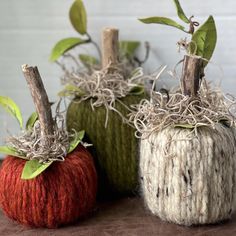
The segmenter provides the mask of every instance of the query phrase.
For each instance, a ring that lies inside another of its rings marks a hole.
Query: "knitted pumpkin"
[[[68,130],[77,130],[85,129],[88,141],[93,144],[92,150],[97,164],[99,176],[100,190],[101,194],[105,189],[109,194],[114,193],[117,195],[121,195],[134,193],[138,187],[138,141],[135,137],[134,132],[134,128],[125,123],[123,118],[128,119],[127,114],[128,114],[130,105],[139,103],[139,101],[147,96],[142,92],[137,95],[128,94],[125,96],[115,98],[113,105],[108,102],[107,106],[103,104],[91,106],[96,103],[96,99],[102,99],[112,93],[115,97],[117,93],[108,87],[115,83],[115,76],[121,76],[116,72],[117,56],[118,31],[115,29],[104,29],[103,36],[103,68],[109,72],[104,75],[103,71],[95,71],[92,79],[82,79],[88,83],[84,88],[78,87],[83,91],[92,86],[97,82],[99,87],[104,82],[103,92],[100,96],[100,90],[95,87],[96,91],[90,90],[95,94],[85,98],[79,96],[70,103],[67,113],[67,122]],[[126,83],[122,76],[121,86]],[[111,82],[106,82],[108,75]],[[118,89],[119,85],[118,83],[115,89]],[[90,80],[94,83],[89,84]],[[83,84],[79,82],[77,84]],[[100,74],[102,74],[100,79]]]
[[[25,64],[22,68],[28,84],[35,104],[36,110],[27,122],[26,129],[22,131],[20,137],[12,136],[8,138],[8,146],[0,147],[0,151],[8,155],[3,162],[0,171],[0,206],[8,217],[22,224],[35,227],[44,227],[53,228],[74,222],[80,218],[85,216],[92,211],[96,201],[97,183],[97,176],[92,156],[81,143],[84,133],[83,131],[71,134],[65,129],[64,120],[59,110],[59,105],[57,106],[55,119],[52,115],[50,104],[39,73],[37,67],[30,67]],[[0,100],[5,109],[14,115],[18,120],[22,128],[22,117],[19,109],[13,101],[8,98],[1,97]]]
[[[138,189],[138,141],[134,136],[135,129],[127,124],[123,123],[122,119],[116,112],[112,111],[109,112],[109,118],[106,129],[104,125],[106,117],[106,109],[102,106],[97,108],[93,111],[90,105],[90,99],[79,103],[75,100],[69,105],[67,113],[67,122],[69,130],[73,129],[78,130],[85,129],[87,137],[93,144],[92,150],[94,155],[97,159],[98,170],[100,175],[101,184],[100,187],[103,188],[102,192],[107,188],[117,193],[127,194]],[[130,95],[120,100],[127,106],[138,103],[143,96]],[[115,108],[125,116],[126,116],[128,112],[126,108],[117,102]]]
[[[180,18],[191,25],[188,32],[193,36],[190,42],[186,39],[179,42],[179,46],[187,51],[188,55],[184,56],[180,89],[167,92],[151,92],[151,100],[140,103],[137,108],[137,112],[132,115],[136,127],[141,134],[140,155],[140,175],[143,195],[145,203],[152,213],[164,220],[184,225],[212,224],[230,218],[236,207],[236,173],[236,157],[235,118],[232,114],[231,109],[235,102],[226,99],[223,93],[206,82],[204,75],[204,69],[212,55],[216,44],[216,30],[214,20],[212,16],[195,32],[194,27],[200,24],[185,16],[179,2],[175,1]],[[146,23],[165,23],[165,21],[159,22],[158,16],[140,20]]]
[[[140,154],[140,172],[144,201],[152,213],[159,216],[161,219],[180,224],[186,225],[215,223],[230,218],[236,207],[236,171],[235,173],[236,161],[235,132],[233,128],[228,127],[218,123],[215,128],[199,127],[197,137],[191,130],[183,128],[175,128],[169,127],[157,133],[153,133],[149,138],[141,141]]]
[[[6,157],[2,164],[0,171],[0,200],[1,208],[8,217],[22,224],[35,227],[41,227],[54,228],[63,225],[75,222],[79,218],[86,216],[94,207],[96,196],[96,185],[97,177],[92,158],[88,151],[81,145],[66,157],[64,162],[56,162],[45,170],[42,174],[31,180],[21,180],[21,174],[26,161],[16,157],[10,156]]]

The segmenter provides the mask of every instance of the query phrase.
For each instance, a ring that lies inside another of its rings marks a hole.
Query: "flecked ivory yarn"
[[[138,144],[139,140],[134,136],[135,129],[124,123],[120,115],[113,111],[109,111],[109,117],[107,127],[105,127],[106,114],[106,110],[104,106],[96,107],[93,111],[90,104],[90,99],[79,103],[73,100],[67,110],[67,121],[68,129],[70,130],[74,129],[78,131],[82,129],[86,130],[86,134],[89,142],[93,143],[92,152],[96,160],[99,177],[99,192],[102,194],[107,192],[110,196],[112,194],[119,195],[131,194],[138,190]],[[145,95],[130,95],[120,99],[127,106],[139,103],[141,99],[145,97]],[[125,118],[128,112],[129,113],[128,109],[122,105],[117,100],[115,107]]]
[[[24,160],[15,157],[9,156],[3,161],[0,171],[0,203],[2,208],[6,215],[12,219],[17,221],[22,224],[35,227],[45,227],[52,228],[71,223],[84,216],[90,212],[94,206],[96,197],[97,183],[97,176],[92,158],[88,151],[81,145],[78,148],[67,156],[64,162],[55,162],[42,173],[34,179],[30,180],[22,180],[21,175],[25,162]]]
[[[141,141],[140,170],[142,189],[145,202],[150,211],[164,220],[184,225],[191,225],[215,223],[230,218],[231,214],[235,211],[236,193],[235,180],[236,182],[236,157],[235,136],[233,128],[229,128],[220,124],[216,124],[216,128],[204,127],[198,127],[197,138],[192,130],[181,128],[167,128],[158,133],[154,133],[147,139]]]

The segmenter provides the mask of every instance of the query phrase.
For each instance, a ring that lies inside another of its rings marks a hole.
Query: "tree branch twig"
[[[41,134],[44,141],[49,141],[49,136],[53,135],[54,133],[54,123],[51,110],[51,106],[49,102],[47,94],[45,89],[39,72],[37,67],[33,67],[26,65],[22,65],[22,70],[25,78],[29,87],[33,101],[35,105],[36,111],[38,113],[40,125],[41,127]]]

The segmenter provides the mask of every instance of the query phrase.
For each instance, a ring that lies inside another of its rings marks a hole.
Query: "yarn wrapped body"
[[[190,129],[169,127],[157,133],[150,134],[149,139],[141,140],[140,161],[140,172],[142,189],[145,202],[150,211],[164,220],[187,226],[192,225],[215,223],[230,218],[236,207],[236,188],[235,184],[236,180],[236,160],[235,133],[234,129],[225,126],[219,123],[215,125],[215,129],[208,127],[199,127],[197,130],[197,135]]]
[[[92,150],[93,155],[96,159],[97,167],[100,180],[99,192],[102,193],[106,192],[120,195],[132,194],[137,190],[138,184],[138,139],[134,136],[135,129],[127,124],[124,123],[121,117],[117,112],[109,110],[107,127],[105,127],[106,115],[107,109],[103,106],[97,107],[93,110],[91,107],[90,100],[86,100],[78,103],[76,100],[71,102],[67,112],[67,123],[69,131],[73,129],[78,130],[85,129],[88,141],[93,144]],[[128,106],[139,103],[141,99],[145,97],[144,93],[143,95],[129,95],[121,99],[119,99],[123,104],[118,101],[116,101],[114,108],[118,111],[126,118],[129,111],[124,105]]]
[[[10,156],[6,157],[2,164],[0,171],[0,203],[3,210],[8,217],[22,224],[35,227],[42,227],[55,228],[61,225],[65,225],[73,222],[89,213],[93,208],[96,200],[97,182],[97,177],[95,168],[92,157],[88,151],[81,145],[79,147],[67,156],[64,162],[55,162],[41,174],[35,178],[30,180],[22,180],[21,175],[25,162],[25,160]]]

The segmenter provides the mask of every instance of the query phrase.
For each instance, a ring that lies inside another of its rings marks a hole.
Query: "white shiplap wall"
[[[57,92],[60,88],[60,80],[59,82],[60,71],[57,66],[49,63],[48,59],[50,51],[55,42],[64,37],[76,35],[70,24],[68,17],[68,10],[73,0],[0,0],[0,94],[9,96],[15,100],[22,109],[25,120],[34,109],[29,92],[21,72],[21,65],[25,63],[32,65],[38,65],[51,100],[55,100]],[[161,0],[157,1],[149,0],[144,1],[140,0],[84,0],[88,14],[89,31],[96,41],[100,42],[100,30],[106,26],[112,26],[120,28],[120,38],[125,39],[138,40],[143,41],[147,40],[151,43],[152,49],[150,59],[146,65],[147,71],[151,71],[163,64],[167,64],[170,70],[178,62],[181,57],[177,52],[176,47],[176,42],[185,35],[177,30],[162,26],[149,25],[145,25],[137,21],[138,17],[151,16],[158,15],[169,16],[176,18],[175,8],[171,0]],[[208,72],[209,79],[216,80],[222,79],[222,87],[226,90],[236,95],[236,66],[236,46],[235,42],[236,32],[236,0],[198,0],[196,1],[182,0],[182,5],[188,15],[195,15],[197,20],[201,22],[210,14],[215,16],[218,32],[218,44]],[[17,133],[17,123],[2,111],[0,113],[0,143],[5,135],[5,130],[7,126],[11,133]]]

